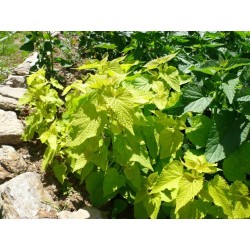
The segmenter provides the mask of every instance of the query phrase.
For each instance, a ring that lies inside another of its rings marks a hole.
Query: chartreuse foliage
[[[181,51],[152,60],[141,66],[137,62],[121,57],[109,61],[107,56],[101,60],[91,59],[77,69],[89,72],[83,78],[64,88],[54,79],[46,80],[45,70],[41,69],[28,78],[29,89],[19,103],[28,105],[33,110],[26,120],[25,140],[33,139],[36,134],[47,147],[43,160],[43,168],[52,167],[58,180],[62,183],[73,173],[86,187],[93,205],[99,207],[113,200],[114,204],[113,214],[118,214],[128,206],[133,206],[135,218],[250,218],[250,209],[249,182],[247,178],[250,172],[249,152],[250,154],[249,137],[250,123],[249,119],[250,93],[247,83],[249,79],[249,59],[235,58],[221,54],[220,60],[210,59],[194,63],[194,54],[185,54]],[[213,41],[211,32],[202,41],[203,45],[210,44],[210,48],[221,47],[222,43]],[[173,66],[181,57],[183,61],[181,69]]]

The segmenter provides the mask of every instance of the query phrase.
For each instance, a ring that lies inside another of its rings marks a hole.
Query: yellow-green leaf
[[[167,129],[162,130],[160,134],[160,157],[161,159],[166,158],[171,156],[175,156],[176,151],[180,148],[183,142],[183,138],[184,138],[183,134],[179,131],[174,129],[169,128],[165,128]]]
[[[157,179],[156,178],[155,184],[154,184],[150,193],[153,194],[153,193],[157,193],[166,189],[172,190],[170,189],[178,188],[179,186],[180,179],[182,178],[183,174],[183,168],[182,164],[178,161],[173,161],[165,166]]]
[[[202,190],[203,186],[203,178],[201,177],[195,177],[187,173],[183,175],[179,183],[179,189],[176,200],[176,204],[175,213],[177,213],[179,209],[186,205],[189,201],[193,200],[196,195]]]
[[[168,55],[155,59],[154,59],[145,64],[144,67],[146,67],[148,69],[152,69],[156,68],[161,64],[163,64],[169,61],[176,56],[177,53]]]
[[[186,151],[185,155],[184,156],[185,163],[182,163],[189,169],[193,169],[197,171],[199,173],[207,173],[211,174],[216,172],[217,170],[216,166],[218,165],[214,163],[208,163],[204,155],[200,155],[200,156],[195,155],[189,151]]]
[[[104,93],[104,98],[107,103],[108,107],[113,111],[114,115],[113,114],[114,119],[117,119],[121,126],[125,127],[128,130],[133,134],[134,134],[133,127],[133,118],[134,112],[133,107],[135,106],[134,99],[131,93],[125,89],[123,88],[118,89],[120,90],[116,90],[112,89],[108,91],[108,90]]]
[[[216,175],[213,180],[209,182],[208,187],[209,194],[212,196],[214,204],[222,208],[224,213],[230,218],[233,218],[233,212],[232,214],[233,208],[231,200],[230,202],[229,193],[229,186],[226,182],[221,176],[217,175]]]

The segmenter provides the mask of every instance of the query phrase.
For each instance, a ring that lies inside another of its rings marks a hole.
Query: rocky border
[[[76,211],[70,211],[66,210],[60,211],[58,204],[53,198],[51,194],[46,188],[42,180],[45,178],[38,173],[29,171],[28,164],[25,162],[29,160],[30,154],[24,156],[17,152],[13,146],[17,147],[22,143],[21,136],[24,130],[24,126],[17,116],[17,106],[18,100],[25,92],[27,87],[26,83],[26,79],[30,72],[31,67],[37,62],[38,53],[34,52],[22,63],[13,70],[13,74],[9,75],[8,79],[0,86],[0,185],[0,218],[5,219],[40,219],[44,218],[59,219],[85,219],[89,218],[102,219],[107,217],[101,211],[91,206],[87,206],[83,203],[82,207]]]

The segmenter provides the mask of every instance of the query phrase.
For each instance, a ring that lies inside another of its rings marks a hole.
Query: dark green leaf
[[[190,118],[189,121],[191,125],[191,127],[186,129],[186,135],[189,140],[195,145],[199,146],[200,147],[205,147],[207,143],[208,137],[209,139],[209,134],[213,125],[213,121],[206,116],[202,115],[197,115],[195,116]]]
[[[235,88],[239,81],[239,80],[237,77],[236,79],[230,80],[229,79],[228,84],[224,83],[222,83],[222,88],[229,101],[230,104],[234,103],[233,102],[234,97],[236,92],[236,89]]]
[[[205,156],[206,156],[208,162],[217,162],[223,159],[239,147],[246,139],[248,135],[250,127],[250,124],[248,120],[242,116],[242,117],[237,118],[233,112],[228,111],[224,111],[219,114],[215,116],[214,124],[211,131],[206,148]]]
[[[240,58],[232,58],[234,59],[230,59],[227,63],[226,68],[225,66],[224,70],[228,70],[226,71],[233,69],[237,67],[246,66],[244,65],[249,65],[250,63],[250,59]]]
[[[20,50],[29,51],[29,52],[34,51],[35,48],[34,43],[32,40],[24,44],[20,47]]]
[[[203,97],[199,99],[188,104],[184,109],[184,113],[188,112],[192,111],[190,112],[202,113],[209,105],[212,101],[213,99],[210,97]]]
[[[125,176],[124,175],[120,175],[116,169],[114,168],[109,168],[106,173],[104,177],[103,187],[104,195],[105,196],[115,194],[116,191],[125,184],[126,180]]]
[[[67,167],[65,164],[55,164],[54,166],[53,164],[53,169],[56,177],[61,184],[63,184],[66,177],[66,173]]]
[[[239,180],[246,181],[246,177],[247,173],[249,176],[250,172],[250,142],[248,142],[244,144],[237,150],[226,159],[224,160],[223,165],[223,170],[226,178],[230,181],[234,181]]]
[[[183,93],[183,97],[185,102],[188,102],[197,100],[205,96],[203,95],[202,90],[199,86],[198,86],[194,84],[189,84],[187,85],[182,89]]]

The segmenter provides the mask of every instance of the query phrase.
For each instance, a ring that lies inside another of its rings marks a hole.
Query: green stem
[[[54,72],[54,61],[53,50],[53,46],[51,34],[52,33],[48,32],[49,33],[49,37],[50,43],[52,48],[50,56],[51,64],[51,71]]]

